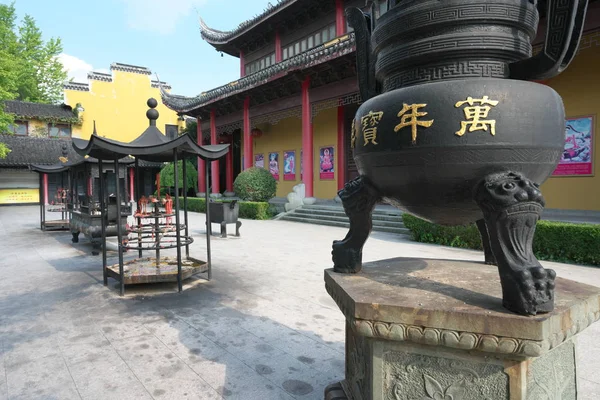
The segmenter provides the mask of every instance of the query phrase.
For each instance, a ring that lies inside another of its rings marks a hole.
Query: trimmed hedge
[[[265,202],[254,202],[238,201],[239,207],[239,218],[259,220],[266,220],[271,218],[273,214],[270,204]],[[206,213],[206,201],[202,198],[188,198],[188,211],[203,213]],[[231,200],[212,200],[219,202],[231,202]],[[183,200],[181,200],[181,206],[183,206]]]
[[[538,259],[543,260],[600,266],[600,225],[567,223],[541,220],[537,224],[533,245],[533,251]],[[413,240],[425,243],[431,243],[454,247],[482,250],[479,232],[475,224],[463,226],[441,226],[423,220],[406,213],[402,215],[404,224],[411,232]]]

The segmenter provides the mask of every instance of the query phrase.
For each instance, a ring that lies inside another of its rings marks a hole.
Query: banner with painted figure
[[[284,165],[283,169],[284,173],[284,180],[289,181],[296,181],[296,166],[295,151],[284,151],[283,155],[284,159],[283,158]]]
[[[264,168],[264,158],[263,154],[255,154],[255,164],[254,162],[255,167],[262,168]]]
[[[566,120],[565,131],[565,144],[560,162],[552,176],[589,176],[593,175],[593,140],[594,116],[584,116],[580,117],[570,118]]]
[[[269,153],[269,170],[275,179],[275,180],[279,181],[279,153]]]
[[[320,179],[325,180],[334,180],[334,147],[332,146],[320,147]]]

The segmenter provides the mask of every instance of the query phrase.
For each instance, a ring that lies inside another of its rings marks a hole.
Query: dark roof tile
[[[58,105],[35,103],[12,100],[4,101],[4,111],[8,113],[13,114],[18,117],[29,118],[49,118],[74,118],[75,116],[72,111],[72,107],[65,104]]]
[[[77,154],[73,148],[71,139],[45,138],[40,138],[23,136],[0,134],[0,143],[4,143],[11,150],[7,157],[0,160],[0,167],[25,167],[31,164],[38,164],[51,165],[59,162],[59,157],[66,157],[71,161],[81,160],[84,158]]]

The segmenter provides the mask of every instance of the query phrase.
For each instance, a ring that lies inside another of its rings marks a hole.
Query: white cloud
[[[173,32],[180,18],[186,17],[194,9],[206,3],[206,0],[121,0],[124,4],[128,25],[132,28],[140,30],[168,34]]]
[[[73,79],[74,81],[78,82],[87,83],[87,73],[93,70],[92,65],[79,58],[63,53],[61,53],[58,57],[64,66],[67,71],[68,76],[67,79],[69,80]]]

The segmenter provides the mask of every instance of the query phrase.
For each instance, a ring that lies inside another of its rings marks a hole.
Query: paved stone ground
[[[69,232],[42,233],[38,228],[38,207],[1,207],[0,216],[0,399],[214,399],[321,399],[325,385],[343,378],[344,356],[343,316],[323,288],[323,269],[330,267],[330,243],[346,235],[345,229],[280,221],[243,221],[241,238],[213,239],[214,270],[213,281],[193,280],[180,295],[173,285],[137,287],[121,298],[112,279],[108,288],[102,285],[101,258],[90,255],[91,246],[83,240],[77,245],[71,244]],[[398,256],[412,256],[480,260],[481,253],[413,243],[390,234],[374,233],[365,248],[365,261]],[[600,330],[600,324],[595,324],[579,337],[579,363],[580,400],[600,399],[600,344],[593,338]],[[560,276],[600,286],[600,269],[545,263],[556,269]],[[205,248],[203,215],[191,213],[191,227],[196,239],[191,254],[204,259]],[[114,252],[108,261],[115,261]]]

